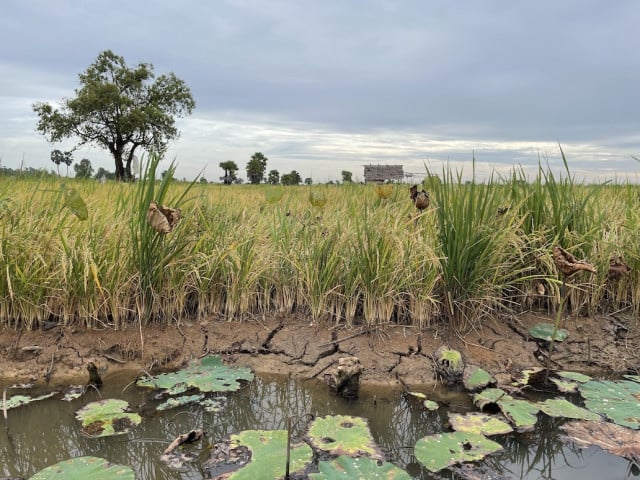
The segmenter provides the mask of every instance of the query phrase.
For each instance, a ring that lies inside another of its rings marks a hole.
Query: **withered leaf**
[[[556,266],[565,276],[570,276],[581,270],[588,271],[592,273],[596,272],[595,268],[587,262],[576,260],[574,256],[559,246],[553,246],[553,258]]]
[[[633,430],[616,424],[602,421],[572,421],[560,426],[570,438],[579,445],[587,446],[594,445],[608,451],[613,454],[634,460],[640,458],[640,431]]]
[[[150,226],[159,233],[168,233],[172,231],[178,223],[182,217],[180,209],[175,209],[162,205],[158,205],[156,201],[151,201],[149,207],[147,214],[147,220]]]

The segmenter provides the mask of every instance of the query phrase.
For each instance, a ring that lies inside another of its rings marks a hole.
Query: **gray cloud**
[[[224,2],[113,1],[75,0],[57,1],[5,0],[0,25],[0,96],[0,153],[5,161],[22,157],[23,152],[46,167],[51,147],[34,133],[35,118],[29,106],[36,101],[53,101],[73,93],[78,76],[103,49],[111,49],[133,64],[143,61],[154,64],[157,73],[174,72],[191,87],[198,105],[192,118],[181,122],[183,137],[173,148],[186,175],[193,174],[208,162],[215,171],[220,160],[232,159],[243,165],[254,151],[263,151],[280,171],[305,170],[326,178],[339,178],[340,172],[370,162],[406,163],[407,170],[420,168],[425,158],[468,162],[474,153],[488,165],[536,164],[541,150],[555,156],[560,140],[578,169],[594,178],[609,172],[635,172],[638,165],[629,156],[640,154],[640,103],[636,93],[640,78],[640,52],[634,41],[640,5],[633,0],[614,1],[514,2],[357,1],[345,2],[231,0]],[[111,161],[99,152],[88,151],[108,169]]]

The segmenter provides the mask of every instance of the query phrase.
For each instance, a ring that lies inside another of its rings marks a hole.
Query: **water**
[[[159,461],[160,454],[177,435],[201,427],[209,433],[205,445],[214,443],[227,435],[248,429],[286,429],[287,415],[302,419],[307,412],[317,416],[341,414],[367,417],[372,434],[388,460],[407,470],[415,479],[461,478],[446,471],[439,476],[434,476],[422,468],[412,455],[413,446],[420,437],[446,430],[447,411],[465,412],[473,409],[466,394],[433,392],[434,398],[448,406],[435,412],[428,412],[408,403],[399,392],[386,388],[366,387],[358,401],[347,401],[332,395],[324,384],[313,381],[302,382],[279,376],[261,375],[240,391],[229,395],[226,409],[219,413],[205,413],[202,408],[193,406],[156,413],[154,409],[159,402],[153,399],[151,392],[131,386],[122,394],[122,390],[136,374],[123,372],[105,378],[105,385],[101,392],[103,398],[121,398],[128,401],[133,411],[141,413],[144,422],[127,435],[94,439],[83,436],[74,412],[86,403],[101,399],[96,393],[91,391],[84,398],[68,403],[55,398],[38,402],[9,411],[7,429],[0,425],[0,476],[14,476],[27,478],[47,466],[71,457],[89,455],[106,458],[112,462],[132,466],[138,480],[203,479],[203,462],[210,455],[207,447],[197,460],[181,471],[172,470]],[[636,477],[640,471],[627,460],[608,454],[597,448],[579,449],[565,441],[559,428],[561,421],[541,416],[535,431],[524,434],[515,434],[493,438],[505,447],[504,451],[475,464],[502,474],[502,478],[525,479],[550,479],[611,480]],[[302,429],[305,420],[301,420],[298,431]],[[487,473],[477,478],[489,478]]]

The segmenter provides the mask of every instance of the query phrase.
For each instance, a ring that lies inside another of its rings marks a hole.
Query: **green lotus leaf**
[[[585,383],[593,379],[589,376],[581,373],[576,372],[564,371],[559,371],[555,373],[560,378],[580,383]]]
[[[51,393],[36,397],[31,397],[27,395],[15,395],[8,398],[4,407],[8,410],[22,406],[33,402],[50,398],[58,392],[51,392]],[[3,403],[0,397],[0,407],[2,407]]]
[[[312,446],[319,450],[325,451],[332,455],[365,456],[382,460],[383,456],[377,447],[371,434],[366,420],[359,417],[337,415],[316,418],[311,424],[307,435]]]
[[[331,461],[321,461],[318,463],[319,473],[312,473],[308,475],[311,480],[343,480],[360,479],[373,480],[377,479],[384,480],[408,480],[411,478],[409,474],[403,470],[388,462],[383,462],[380,466],[378,461],[364,457],[354,458],[347,456],[340,456]]]
[[[502,450],[502,446],[494,441],[488,439],[482,435],[468,432],[452,432],[432,435],[420,439],[416,444],[414,450],[414,454],[420,463],[422,463],[429,471],[434,472],[440,471],[444,468],[460,463],[479,460],[483,458],[487,455]]]
[[[248,430],[230,436],[233,449],[243,445],[251,451],[251,461],[243,467],[231,474],[228,478],[232,480],[253,480],[259,478],[275,479],[284,477],[286,467],[285,463],[287,447],[287,431],[283,430],[266,431],[262,430]],[[290,473],[302,472],[312,460],[313,453],[309,445],[303,443],[298,446],[292,446],[290,453]]]
[[[156,407],[156,410],[161,411],[167,410],[181,406],[194,403],[198,403],[205,398],[204,394],[198,394],[194,395],[188,396],[183,396],[168,398],[167,400]]]
[[[488,388],[479,393],[475,394],[473,397],[473,402],[481,411],[488,405],[493,404],[497,404],[498,401],[506,398],[510,399],[513,398],[504,391],[504,390],[496,388]]]
[[[54,465],[47,467],[29,478],[32,480],[109,480],[113,479],[120,480],[135,480],[135,476],[132,469],[125,466],[113,464],[102,458],[87,456],[62,461]]]
[[[436,352],[436,362],[441,365],[444,365],[449,372],[454,373],[463,374],[464,364],[461,353],[459,351],[452,349],[444,347],[440,347]]]
[[[640,429],[640,384],[629,380],[614,381],[606,380],[600,381],[589,381],[579,386],[579,391],[585,402],[585,407],[593,412],[604,415],[616,424],[634,429]]]
[[[72,188],[62,185],[63,196],[64,202],[65,207],[69,208],[76,217],[81,220],[88,220],[88,210],[85,202],[76,189]]]
[[[225,365],[219,356],[209,356],[204,358],[199,362],[193,362],[186,368],[175,372],[160,374],[153,377],[143,377],[136,382],[138,386],[169,390],[170,394],[182,393],[189,388],[195,388],[202,392],[212,392],[235,391],[241,387],[241,380],[249,381],[253,380],[254,376],[250,369],[243,367],[232,367]]]
[[[564,329],[556,328],[554,324],[548,323],[538,323],[529,329],[529,333],[532,337],[550,342],[552,339],[556,342],[561,342],[565,340],[568,336],[568,331]]]
[[[594,421],[601,420],[601,418],[598,414],[577,406],[562,398],[555,398],[553,399],[548,399],[541,403],[539,405],[541,411],[551,417],[559,417],[582,420],[589,420]]]
[[[513,431],[512,427],[507,423],[493,416],[481,413],[473,412],[465,414],[449,413],[448,416],[450,425],[454,430],[462,432],[467,432],[487,435],[485,436],[504,434],[509,433]]]
[[[539,411],[539,407],[535,404],[526,400],[523,400],[511,398],[506,398],[498,401],[497,404],[504,415],[508,418],[510,422],[514,424],[519,431],[526,431],[534,428],[537,421],[537,414]]]
[[[639,375],[635,375],[628,374],[624,375],[623,376],[623,377],[629,380],[633,381],[637,383],[640,383],[640,377]]]
[[[107,399],[87,404],[76,412],[76,418],[82,422],[83,431],[88,435],[95,437],[100,437],[118,435],[127,433],[134,427],[142,421],[140,415],[133,413],[126,413],[129,404],[124,400],[112,399]]]
[[[478,390],[482,389],[486,387],[490,384],[495,383],[495,380],[490,373],[479,367],[475,366],[470,366],[472,367],[465,368],[463,376],[463,383],[466,389],[472,391]]]
[[[419,392],[406,392],[407,398],[420,401],[422,405],[428,410],[433,411],[437,410],[439,408],[439,404],[437,402],[427,399],[427,395],[423,393]]]

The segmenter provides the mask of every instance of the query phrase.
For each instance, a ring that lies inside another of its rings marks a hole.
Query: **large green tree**
[[[141,63],[134,67],[127,66],[123,58],[108,50],[99,54],[95,62],[79,75],[80,85],[75,91],[75,97],[62,100],[62,106],[58,109],[45,102],[34,103],[33,108],[39,118],[37,130],[53,143],[69,138],[77,138],[79,143],[75,148],[87,144],[92,144],[108,150],[115,160],[116,179],[121,180],[132,179],[131,164],[137,149],[161,153],[166,150],[169,141],[180,137],[174,119],[190,114],[195,107],[195,102],[187,85],[172,73],[155,77],[152,64]]]
[[[280,183],[280,175],[278,170],[274,169],[269,171],[267,181],[270,184],[275,184],[273,185]]]
[[[300,175],[297,171],[293,170],[289,173],[281,175],[281,181],[283,185],[299,185],[302,181],[302,179]]]
[[[237,178],[236,174],[239,169],[237,165],[234,161],[225,161],[219,163],[219,167],[224,170],[224,177],[220,177],[224,184],[232,184]]]
[[[264,180],[267,162],[268,158],[264,156],[261,152],[256,152],[251,158],[246,167],[247,176],[250,183],[255,184],[259,184]]]

